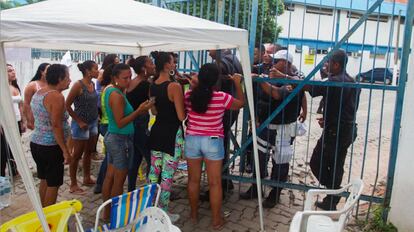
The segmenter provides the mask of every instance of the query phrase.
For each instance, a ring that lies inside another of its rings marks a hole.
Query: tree
[[[17,7],[31,4],[43,1],[45,0],[26,0],[26,2],[25,3],[21,3],[21,1],[0,1],[0,10],[8,9]]]
[[[276,17],[284,13],[284,7],[283,0],[258,0],[258,14],[256,30],[256,42],[271,43],[277,40],[279,34],[282,30],[281,26],[276,24]],[[169,3],[167,6],[170,10],[186,13],[199,17],[214,21],[218,21],[218,8],[217,10],[218,0],[211,0],[210,11],[207,12],[209,0],[198,0],[196,1],[186,1]],[[236,17],[236,0],[223,0],[225,4],[224,9],[224,23],[241,28],[249,29],[250,25],[251,8],[252,2],[251,0],[239,0],[238,14]],[[238,16],[238,24],[235,26],[235,20]]]

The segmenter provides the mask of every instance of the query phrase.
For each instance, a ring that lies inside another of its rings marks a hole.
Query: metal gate
[[[297,95],[305,85],[333,87],[358,89],[362,92],[355,100],[360,103],[355,116],[353,131],[358,123],[358,134],[348,150],[344,166],[345,172],[342,184],[348,183],[352,178],[361,178],[365,183],[365,191],[354,215],[360,216],[360,209],[367,220],[374,203],[382,204],[388,210],[393,185],[403,102],[414,15],[414,0],[409,0],[405,5],[391,1],[378,0],[374,1],[332,0],[328,1],[314,0],[285,0],[283,5],[267,0],[200,0],[153,0],[148,2],[179,12],[249,30],[251,58],[256,44],[262,44],[268,35],[264,36],[269,29],[264,19],[270,4],[275,7],[276,16],[273,28],[274,36],[271,43],[278,43],[294,56],[297,69],[303,76],[303,80],[260,78],[253,80],[258,84],[265,82],[275,85],[292,85],[296,86],[286,99],[269,110],[267,118],[258,124],[249,127],[247,110],[245,109],[241,120],[236,120],[232,130],[231,141],[232,156],[224,167],[231,171],[226,173],[226,178],[243,183],[254,183],[249,167],[253,167],[247,151],[252,140],[248,133],[249,129],[256,129],[258,134],[269,127],[275,117],[282,115],[282,125],[284,109]],[[312,98],[307,94],[307,132],[305,136],[296,138],[293,142],[293,157],[289,164],[289,176],[287,182],[267,179],[261,179],[265,186],[288,188],[290,197],[301,196],[306,190],[322,187],[310,171],[309,164],[313,149],[322,129],[316,124],[316,118],[326,116],[317,112],[321,98]],[[331,55],[340,48],[348,54],[348,73],[357,79],[355,83],[332,82],[323,82],[319,80],[318,72]],[[210,61],[206,51],[180,53],[180,70],[184,72],[196,71],[201,64]],[[271,156],[272,151],[268,148],[266,156]],[[348,100],[341,95],[340,103]],[[270,173],[270,163],[267,158],[268,172]],[[248,185],[239,186],[239,192]],[[257,46],[260,54],[263,47]],[[400,29],[403,33],[400,38]]]

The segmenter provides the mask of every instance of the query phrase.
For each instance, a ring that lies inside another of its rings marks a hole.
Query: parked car
[[[365,72],[361,73],[357,75],[357,80],[361,82],[369,82],[371,83],[380,82],[384,83],[384,77],[385,79],[385,84],[389,85],[392,84],[393,74],[393,69],[389,68],[375,68]]]

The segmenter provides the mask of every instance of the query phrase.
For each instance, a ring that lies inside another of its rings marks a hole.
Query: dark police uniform
[[[302,100],[304,93],[302,90],[298,95],[294,97],[276,117],[272,120],[268,126],[261,131],[257,138],[260,170],[260,176],[262,179],[266,177],[269,157],[276,152],[276,138],[277,134],[276,125],[289,124],[296,122],[301,110]],[[270,96],[263,92],[257,81],[253,84],[255,107],[259,124],[263,123],[269,116],[284,100],[290,93],[285,92],[285,95],[279,100],[275,100]],[[285,163],[276,163],[272,157],[272,165],[271,180],[282,182],[287,182],[289,167],[289,162]],[[274,194],[274,199],[278,200],[282,188],[275,187],[269,195]],[[250,194],[253,195],[257,195],[256,190]],[[280,87],[283,85],[278,85],[276,86]]]
[[[357,130],[355,120],[356,112],[358,105],[360,90],[355,88],[345,87],[314,86],[310,93],[312,97],[323,96],[324,102],[324,128],[321,136],[317,143],[316,147],[314,148],[310,163],[311,170],[320,183],[330,189],[339,189],[341,185],[342,179],[344,172],[343,168],[349,146],[353,143],[357,135]],[[335,76],[329,76],[327,81],[336,82],[348,82],[355,83],[354,79],[345,72]],[[338,196],[328,196],[324,199],[324,203],[330,202],[331,206],[336,206],[340,199]]]

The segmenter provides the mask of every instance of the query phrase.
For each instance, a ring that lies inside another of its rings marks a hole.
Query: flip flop
[[[87,192],[84,190],[80,188],[78,188],[74,190],[69,190],[69,193],[76,195],[86,195]]]
[[[94,186],[96,184],[96,180],[92,179],[91,179],[86,182],[84,181],[82,185],[87,186]]]

